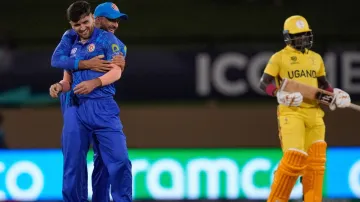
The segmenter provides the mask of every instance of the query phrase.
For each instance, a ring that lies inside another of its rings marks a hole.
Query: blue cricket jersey
[[[72,29],[68,29],[63,35],[60,42],[53,53],[51,60],[51,66],[55,68],[58,68],[68,70],[77,70],[78,68],[79,61],[74,58],[70,58],[70,54],[74,43],[77,38],[77,33]],[[120,50],[123,54],[126,58],[127,48],[123,42],[117,38],[119,45]]]
[[[91,38],[84,44],[79,41],[80,38],[77,36],[76,32],[71,29],[64,33],[60,43],[56,48],[53,54],[52,58],[51,65],[56,68],[61,68],[66,70],[72,73],[73,82],[72,85],[72,89],[77,85],[83,81],[90,80],[102,76],[104,73],[92,71],[93,70],[84,70],[78,71],[78,65],[80,60],[87,60],[99,55],[104,55],[106,60],[111,60],[113,56],[121,53],[126,57],[126,46],[118,39],[112,33],[96,28],[94,28]],[[109,85],[105,86],[94,89],[90,94],[84,95],[76,95],[77,97],[82,98],[94,98],[109,97],[115,95],[115,87],[113,83]]]

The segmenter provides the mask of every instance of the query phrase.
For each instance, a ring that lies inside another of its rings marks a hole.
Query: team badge
[[[119,11],[118,7],[113,3],[112,2],[112,6],[111,6],[114,10]]]
[[[92,44],[88,45],[88,52],[93,52],[95,50],[95,46],[92,42]]]
[[[296,21],[296,25],[299,29],[303,29],[305,27],[305,23],[301,20],[297,20],[299,21]]]
[[[297,62],[297,57],[295,56],[291,56],[290,58],[291,62],[290,63],[291,65],[295,64],[299,64],[298,60]]]
[[[71,55],[74,55],[76,53],[77,49],[78,48],[73,48],[71,51]]]
[[[112,49],[113,53],[120,51],[119,50],[119,46],[116,44],[112,44]]]

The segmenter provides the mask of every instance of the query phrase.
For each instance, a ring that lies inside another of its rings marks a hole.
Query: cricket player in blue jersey
[[[68,71],[75,70],[76,66],[78,66],[78,70],[89,69],[101,72],[108,72],[111,68],[109,64],[112,63],[117,64],[123,71],[125,66],[124,56],[126,56],[126,47],[119,39],[118,41],[121,46],[121,55],[117,55],[113,57],[112,61],[103,60],[99,55],[88,60],[83,60],[75,64],[75,59],[70,58],[72,44],[74,43],[77,35],[73,28],[65,32],[52,57],[52,67],[65,69],[63,82],[67,77],[71,76]],[[100,153],[99,152],[99,146],[97,141],[93,142],[94,158],[94,169],[92,175],[92,187],[93,193],[92,197],[93,201],[101,201],[106,202],[110,201],[109,194],[108,172],[104,164]],[[114,33],[118,27],[119,20],[127,20],[127,14],[121,13],[116,5],[110,2],[99,4],[95,9],[94,15],[95,19],[95,27],[97,27],[108,31]],[[69,104],[70,91],[60,94],[60,102],[63,115],[64,115],[64,111],[67,107],[71,107]],[[83,183],[84,181],[83,198],[86,199],[88,194],[87,185],[87,172],[84,172],[84,176]],[[60,84],[54,84],[52,87],[54,97],[57,97],[58,93],[55,89],[61,89]],[[84,171],[88,170],[85,166]],[[89,137],[91,142],[92,138],[93,137]]]
[[[114,201],[132,201],[132,187],[131,164],[127,152],[125,135],[123,134],[121,122],[119,118],[119,109],[116,103],[113,99],[115,92],[113,81],[119,79],[122,71],[119,66],[112,64],[108,64],[113,68],[105,74],[91,70],[85,70],[79,71],[75,65],[75,70],[68,69],[71,73],[72,80],[66,82],[71,83],[71,106],[64,111],[64,123],[62,143],[64,158],[63,195],[65,201],[83,201],[82,195],[83,191],[83,178],[82,174],[86,165],[86,155],[89,145],[89,136],[93,135],[100,154],[109,174],[109,181],[112,187],[111,193]],[[94,27],[93,17],[90,11],[90,6],[87,2],[81,1],[72,4],[68,9],[68,18],[73,29],[77,34],[76,41],[72,47],[69,60],[62,58],[68,62],[72,60],[77,64],[82,60],[86,60],[102,54],[106,60],[110,61],[113,56],[120,54],[122,49],[125,56],[125,48],[113,34]],[[61,88],[60,91],[66,91],[66,85],[57,84],[57,88]]]

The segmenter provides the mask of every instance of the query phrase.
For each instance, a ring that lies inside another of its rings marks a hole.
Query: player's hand
[[[120,67],[122,71],[124,70],[125,66],[125,59],[122,53],[120,55],[116,55],[112,58],[111,62],[116,65]]]
[[[90,69],[94,71],[101,72],[107,72],[111,70],[112,68],[110,64],[111,64],[111,61],[104,60],[104,55],[98,55],[100,56],[96,56],[88,60],[86,60],[85,64],[88,70],[89,69]]]
[[[77,85],[74,89],[74,93],[77,94],[88,94],[94,90],[96,88],[100,86],[101,86],[101,80],[98,78],[90,80],[87,81],[84,81]]]
[[[337,88],[334,88],[334,94],[336,107],[343,108],[349,107],[351,103],[351,100],[349,94],[342,90]]]
[[[49,91],[50,96],[53,98],[57,98],[59,93],[62,91],[62,85],[58,83],[54,83],[56,84],[51,85]]]
[[[301,93],[297,92],[293,93],[289,93],[284,91],[278,91],[276,94],[279,105],[280,104],[287,106],[300,106],[303,100],[303,97]]]

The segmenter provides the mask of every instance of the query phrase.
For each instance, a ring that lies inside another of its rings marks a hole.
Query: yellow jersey
[[[303,53],[287,45],[285,48],[273,54],[268,63],[264,71],[264,73],[268,74],[275,77],[276,85],[278,88],[283,78],[286,78],[298,81],[311,86],[318,87],[318,82],[317,78],[322,76],[326,76],[325,68],[323,60],[321,56],[317,53],[313,51],[309,50]],[[304,99],[303,103],[299,106],[306,108],[313,107],[317,107],[318,103],[315,101],[311,101]]]

